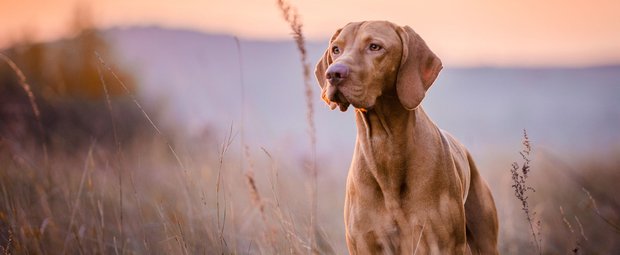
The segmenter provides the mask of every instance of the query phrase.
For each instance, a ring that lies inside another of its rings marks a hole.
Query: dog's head
[[[350,23],[338,30],[332,37],[329,45],[316,67],[315,74],[321,88],[323,100],[333,109],[339,107],[341,111],[346,111],[350,104],[357,108],[364,109],[372,109],[380,95],[396,94],[403,107],[409,110],[415,109],[420,103],[442,68],[441,61],[428,47],[421,37],[408,26],[401,27],[386,21],[368,21],[362,22]]]

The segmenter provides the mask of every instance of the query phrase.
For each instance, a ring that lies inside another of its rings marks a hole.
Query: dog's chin
[[[341,92],[333,86],[329,85],[322,93],[322,96],[324,100],[329,106],[332,111],[336,108],[340,108],[338,109],[343,112],[347,111],[347,110],[350,105],[350,104],[346,96]]]
[[[329,101],[329,106],[331,110],[337,109],[338,107],[341,112],[346,112],[350,104],[349,103],[345,103],[335,102],[331,101],[330,103]]]
[[[357,100],[354,98],[350,98],[348,97],[343,93],[338,92],[337,97],[332,100],[328,103],[330,107],[331,111],[337,108],[342,112],[346,112],[348,110],[349,106],[352,106],[357,109],[367,110],[372,109],[374,104],[366,101],[367,100]]]
[[[371,110],[373,107],[373,105],[367,104],[361,104],[351,103],[352,106],[357,109],[365,112],[366,111]]]
[[[330,102],[330,107],[333,111],[337,106],[342,112],[346,112],[349,107],[349,106],[353,106],[354,108],[359,109],[363,111],[370,110],[371,110],[375,104],[364,101],[350,100],[348,100],[344,102],[342,101]]]
[[[371,110],[373,109],[376,101],[376,99],[368,98],[360,98],[350,97],[348,101],[347,102],[352,106],[357,109],[364,111]]]
[[[344,95],[342,93],[338,92],[335,98],[332,98],[328,103],[331,110],[333,110],[337,108],[342,112],[346,112],[349,106],[351,105]]]
[[[328,104],[331,110],[338,108],[342,112],[346,112],[350,105],[358,109],[366,110],[371,109],[374,105],[376,98],[372,99],[373,98],[358,97],[346,90],[339,89],[332,85],[328,85],[322,92],[322,96],[324,101]]]
[[[366,95],[358,95],[345,87],[336,91],[335,96],[333,100],[340,109],[343,112],[347,111],[348,107],[352,106],[357,109],[366,110],[372,109],[375,103],[376,99],[370,98]]]

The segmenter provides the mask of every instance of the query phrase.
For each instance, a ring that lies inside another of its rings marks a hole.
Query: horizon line
[[[242,36],[231,33],[219,31],[206,31],[199,29],[189,27],[154,24],[141,24],[119,25],[105,26],[89,28],[105,34],[106,32],[113,31],[148,29],[155,29],[163,31],[179,32],[183,32],[206,36],[218,36],[223,37],[238,38],[242,41],[253,43],[295,43],[293,37],[268,37]],[[477,64],[454,64],[444,63],[444,67],[450,69],[536,69],[534,70],[548,69],[559,70],[564,69],[568,70],[587,69],[620,68],[620,59],[615,61],[598,61],[595,63],[579,63],[557,64],[542,63],[536,64],[519,63],[501,64],[485,63],[481,61]],[[5,45],[0,40],[0,52],[8,50],[24,43],[29,44],[47,44],[71,40],[77,37],[78,34],[65,33],[54,38],[22,39],[14,39]],[[306,43],[313,44],[322,44],[329,40],[328,37],[322,39],[314,38],[306,38]]]

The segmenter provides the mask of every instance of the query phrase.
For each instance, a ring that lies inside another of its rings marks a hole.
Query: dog
[[[350,254],[497,254],[498,222],[495,204],[488,186],[478,171],[471,155],[464,146],[449,134],[437,127],[424,111],[420,103],[442,69],[442,62],[429,48],[421,37],[408,26],[399,26],[387,21],[367,21],[350,23],[336,31],[322,57],[317,63],[315,74],[321,89],[322,98],[332,110],[338,107],[343,112],[351,105],[355,108],[357,137],[352,161],[347,178],[344,211],[347,244]]]

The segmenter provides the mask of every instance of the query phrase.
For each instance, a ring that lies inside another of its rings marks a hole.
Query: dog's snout
[[[343,64],[337,63],[332,65],[327,69],[326,74],[326,78],[332,85],[336,85],[343,81],[343,80],[347,78],[349,71],[348,67]]]

